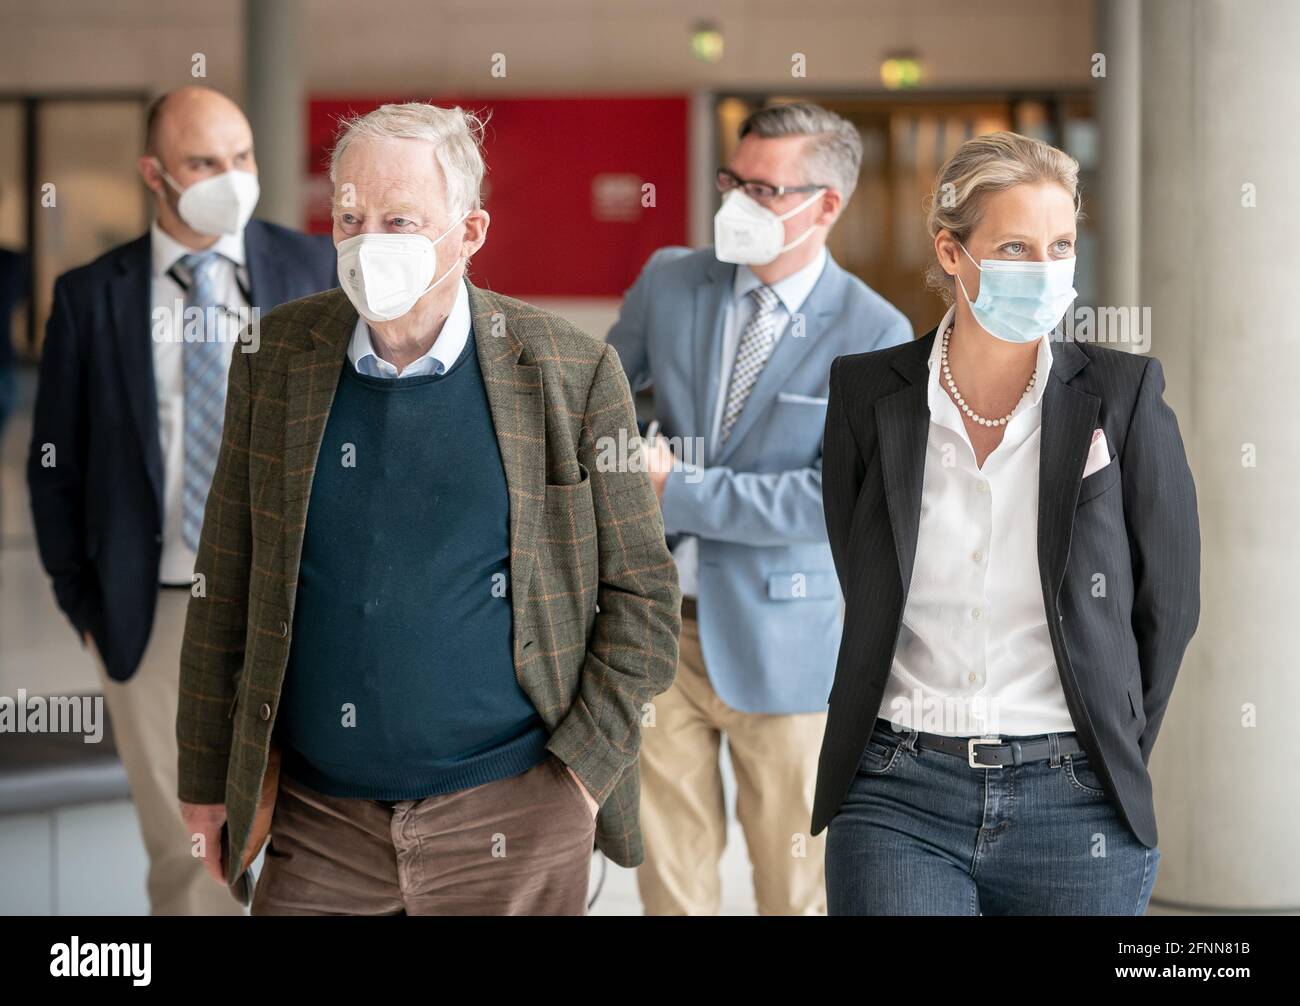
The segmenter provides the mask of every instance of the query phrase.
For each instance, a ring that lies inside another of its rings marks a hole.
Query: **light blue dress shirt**
[[[468,339],[471,328],[471,319],[467,285],[461,280],[457,297],[441,331],[428,351],[399,371],[394,365],[378,356],[374,349],[368,325],[364,317],[359,317],[348,350],[348,357],[359,374],[379,378],[393,378],[444,374],[459,357]]]

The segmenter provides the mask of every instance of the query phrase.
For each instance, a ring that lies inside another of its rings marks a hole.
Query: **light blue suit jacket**
[[[904,315],[828,256],[824,270],[802,306],[802,336],[791,326],[780,338],[718,457],[705,456],[703,472],[674,471],[668,478],[662,505],[666,533],[699,536],[698,618],[704,660],[713,688],[727,705],[739,711],[781,714],[824,711],[833,680],[841,629],[841,595],[827,539],[821,489],[822,444],[831,361],[838,356],[883,348],[911,341],[912,329]],[[670,247],[655,252],[626,296],[619,317],[608,335],[635,390],[653,384],[656,417],[665,436],[710,439],[719,388],[720,349],[727,301],[733,294],[736,266],[718,262],[712,251]]]

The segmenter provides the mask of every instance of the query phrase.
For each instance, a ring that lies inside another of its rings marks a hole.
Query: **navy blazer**
[[[111,678],[124,682],[135,672],[150,637],[157,595],[162,542],[163,470],[151,337],[152,279],[151,240],[148,233],[58,277],[43,347],[28,466],[28,477],[38,549],[59,605],[79,633],[90,631]],[[245,226],[245,244],[252,305],[263,311],[337,285],[335,252],[329,237],[308,235],[254,219]],[[48,445],[54,445],[54,465],[43,464]]]
[[[1042,401],[1039,497],[1036,519],[1039,575],[1055,659],[1076,734],[1112,801],[1143,845],[1156,846],[1157,830],[1147,765],[1184,653],[1198,623],[1200,546],[1195,489],[1174,413],[1162,399],[1165,378],[1157,359],[1066,340],[1053,344],[1053,363]],[[817,776],[811,833],[820,833],[840,809],[879,711],[904,613],[917,545],[928,429],[927,365],[935,330],[903,347],[839,358],[832,366],[824,449],[823,492],[829,540],[847,603],[845,623]],[[1082,478],[1093,431],[1100,426],[1114,452],[1109,465]],[[1093,596],[1094,576],[1106,575],[1106,596]]]

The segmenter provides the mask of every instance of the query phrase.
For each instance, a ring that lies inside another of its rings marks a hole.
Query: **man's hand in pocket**
[[[214,878],[224,885],[225,879],[222,869],[222,828],[226,821],[226,809],[224,804],[192,804],[180,801],[180,809],[187,833],[191,838],[192,845],[195,836],[201,836],[202,844],[196,848],[202,848],[205,868]]]
[[[577,784],[588,805],[594,819],[599,811],[599,804],[590,794],[576,773],[566,764],[565,769],[571,776]]]

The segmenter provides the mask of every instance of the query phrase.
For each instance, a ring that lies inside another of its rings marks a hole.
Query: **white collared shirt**
[[[184,327],[183,306],[187,292],[167,273],[184,255],[205,250],[220,253],[214,273],[215,291],[220,303],[234,311],[249,305],[240,286],[248,287],[244,233],[221,236],[210,249],[190,249],[165,232],[155,220],[151,228],[152,299],[151,333],[160,443],[163,466],[163,537],[159,579],[164,584],[191,584],[196,554],[185,543],[182,531],[184,461]],[[219,339],[228,363],[240,329],[237,322],[224,320]],[[166,319],[162,329],[157,322],[159,318]]]
[[[348,349],[348,357],[359,374],[379,378],[393,378],[444,374],[459,357],[465,346],[471,330],[471,318],[467,286],[462,279],[452,308],[433,344],[427,352],[399,371],[393,364],[383,359],[375,352],[368,324],[363,317],[359,317]]]
[[[1003,438],[980,468],[957,406],[940,383],[942,334],[956,313],[953,306],[939,325],[929,360],[927,399],[930,415],[917,546],[903,623],[879,715],[901,726],[953,736],[997,734],[1008,736],[1074,731],[1048,630],[1037,555],[1037,528],[1042,402],[1053,360],[1049,337],[1039,339],[1034,388],[1019,401],[1004,429]]]
[[[719,379],[715,405],[708,432],[708,449],[705,460],[716,457],[728,387],[741,336],[756,308],[748,293],[764,284],[747,265],[739,265],[736,270],[731,298],[726,302],[720,353]],[[771,286],[778,299],[774,312],[774,350],[791,319],[800,309],[820,277],[827,261],[827,253],[824,246],[809,264]],[[696,597],[698,593],[698,539],[694,536],[686,536],[679,541],[672,552],[678,566],[680,586],[684,596]]]

